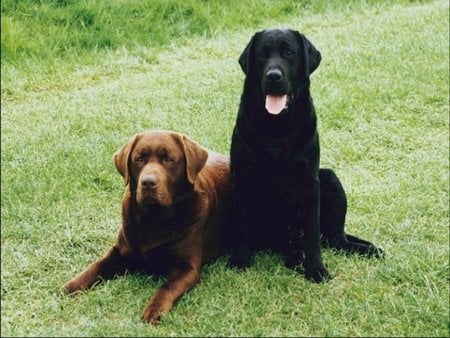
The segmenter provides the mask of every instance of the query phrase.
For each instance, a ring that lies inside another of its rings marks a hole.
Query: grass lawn
[[[1,108],[1,336],[445,336],[449,336],[449,7],[447,1],[347,1],[348,5],[337,6],[334,1],[302,2],[306,5],[269,10],[270,1],[246,1],[247,4],[267,4],[267,11],[256,12],[262,20],[244,20],[252,15],[241,8],[233,15],[235,22],[219,24],[205,19],[212,13],[226,19],[214,0],[204,12],[198,1],[189,1],[191,12],[181,11],[181,17],[200,11],[209,30],[201,30],[179,19],[175,31],[162,34],[157,48],[140,38],[126,44],[128,25],[119,26],[126,32],[101,46],[93,42],[84,52],[74,33],[67,48],[57,41],[33,40],[19,23],[20,15],[11,10],[11,1],[2,2],[2,43],[2,47]],[[227,154],[244,79],[237,60],[254,31],[271,26],[286,26],[302,31],[322,53],[323,61],[312,77],[312,93],[318,114],[323,167],[332,167],[340,176],[349,197],[348,232],[372,241],[386,251],[385,260],[367,259],[323,249],[323,257],[334,280],[317,285],[283,266],[280,257],[270,252],[258,253],[253,266],[245,271],[228,270],[225,257],[204,269],[202,283],[183,297],[157,328],[141,323],[139,319],[146,302],[164,279],[131,274],[103,284],[76,297],[62,296],[59,288],[91,262],[100,257],[115,240],[120,223],[120,202],[125,187],[112,162],[112,154],[136,132],[159,128],[184,132],[204,146]],[[53,45],[62,47],[56,52],[41,50]],[[41,12],[30,10],[35,15],[53,9],[49,4]],[[37,33],[43,27],[29,25]],[[54,3],[76,3],[69,0]]]

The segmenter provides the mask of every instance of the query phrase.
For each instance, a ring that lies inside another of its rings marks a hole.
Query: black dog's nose
[[[279,82],[283,80],[283,76],[282,72],[278,69],[272,69],[266,72],[266,79],[271,82]]]
[[[158,179],[156,175],[146,175],[142,177],[141,182],[143,187],[148,188],[155,188],[157,183]]]

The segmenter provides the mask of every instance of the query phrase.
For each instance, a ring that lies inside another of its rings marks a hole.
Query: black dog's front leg
[[[233,209],[234,229],[233,233],[234,239],[232,254],[229,261],[229,266],[234,267],[243,268],[248,267],[251,263],[251,246],[252,226],[255,221],[255,190],[255,185],[251,183],[252,179],[243,173],[232,170],[233,180]]]
[[[304,227],[304,232],[303,243],[305,253],[304,268],[306,277],[316,282],[320,282],[325,280],[330,276],[322,261],[320,246],[320,231],[319,227],[320,205],[320,183],[318,178],[312,180],[306,190],[305,195],[305,215],[303,227]]]

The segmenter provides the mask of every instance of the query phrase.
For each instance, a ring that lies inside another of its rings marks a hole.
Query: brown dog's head
[[[114,162],[118,171],[124,178],[126,184],[130,184],[130,190],[136,193],[136,200],[139,205],[144,206],[156,205],[169,206],[188,191],[193,185],[199,172],[205,165],[208,155],[207,151],[185,135],[169,131],[151,131],[136,135],[126,144],[114,154]]]

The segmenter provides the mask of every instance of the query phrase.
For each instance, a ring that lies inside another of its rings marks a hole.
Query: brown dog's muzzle
[[[144,190],[145,189],[156,189],[158,180],[158,178],[156,175],[152,174],[147,174],[149,175],[143,175],[141,179],[141,184]]]
[[[149,164],[143,168],[139,176],[138,181],[136,197],[137,202],[142,206],[158,205],[165,206],[172,204],[172,189],[170,189],[170,184],[165,169],[159,165],[153,164]]]

